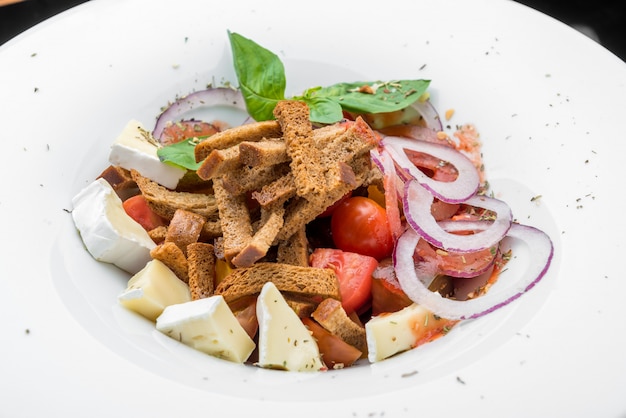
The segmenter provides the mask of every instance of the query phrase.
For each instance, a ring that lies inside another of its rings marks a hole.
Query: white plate
[[[0,341],[0,416],[169,416],[230,415],[373,417],[464,414],[486,416],[625,416],[623,393],[626,386],[625,287],[620,259],[624,244],[619,212],[626,202],[619,183],[626,145],[621,133],[626,100],[626,64],[571,28],[518,4],[497,0],[387,1],[375,7],[363,2],[321,2],[297,8],[287,0],[269,4],[245,0],[222,2],[125,0],[92,1],[38,25],[0,48],[0,108],[3,152],[1,209],[3,242],[0,266],[0,315],[3,325]],[[226,30],[240,32],[279,54],[285,64],[290,95],[314,85],[361,79],[430,78],[433,101],[441,110],[456,109],[451,125],[475,122],[483,140],[487,173],[497,195],[511,203],[517,220],[546,229],[556,244],[555,260],[548,276],[528,294],[502,310],[459,327],[443,339],[382,363],[322,374],[291,374],[234,365],[194,352],[158,334],[151,325],[120,308],[114,300],[128,278],[112,267],[94,262],[84,250],[69,217],[70,198],[106,167],[109,144],[131,117],[150,125],[166,101],[213,83],[235,81]]]

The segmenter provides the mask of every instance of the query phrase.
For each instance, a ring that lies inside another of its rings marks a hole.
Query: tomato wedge
[[[338,249],[319,248],[314,251],[310,257],[310,263],[312,267],[323,268],[330,268],[334,270],[338,278],[342,300],[342,305],[347,314],[354,312],[359,312],[362,308],[367,307],[371,297],[372,274],[378,264],[377,260],[372,257],[350,252],[343,251]]]
[[[302,318],[303,323],[310,331],[313,337],[315,338],[324,363],[329,369],[333,369],[351,366],[355,362],[364,354],[356,348],[350,345],[337,336],[332,334],[310,318]]]
[[[147,202],[143,195],[139,194],[126,199],[123,203],[123,207],[126,213],[137,222],[146,230],[149,231],[159,226],[163,226],[167,225],[166,221],[158,215],[149,207]]]
[[[381,261],[373,273],[372,290],[371,288],[372,298],[372,316],[376,316],[382,313],[390,313],[398,311],[413,303],[411,299],[403,292],[396,277],[392,259],[388,258]]]
[[[220,131],[221,127],[207,122],[195,121],[189,120],[191,121],[183,121],[170,124],[164,128],[160,138],[160,142],[165,145],[168,145],[182,141],[186,139],[197,137],[204,137],[212,135]]]

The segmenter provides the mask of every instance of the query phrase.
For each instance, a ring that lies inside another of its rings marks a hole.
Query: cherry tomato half
[[[385,209],[371,199],[359,196],[355,196],[345,200],[335,208],[331,220],[331,228],[333,240],[336,247],[344,251],[353,252],[369,256],[379,260],[390,255],[393,249],[393,238],[387,220]]]

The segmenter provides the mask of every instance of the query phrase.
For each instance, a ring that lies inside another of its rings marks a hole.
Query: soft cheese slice
[[[128,170],[133,169],[137,170],[140,174],[168,188],[173,189],[177,186],[178,182],[186,173],[185,169],[177,167],[161,162],[157,154],[158,146],[157,142],[145,128],[137,120],[130,120],[111,147],[109,158],[110,163]]]
[[[319,350],[316,341],[297,315],[287,303],[278,289],[271,281],[263,286],[257,301],[257,316],[259,324],[259,357],[258,364],[263,367],[281,369],[292,371],[317,371],[325,368],[320,356]]]
[[[444,334],[454,325],[456,321],[440,318],[420,305],[412,304],[397,312],[379,315],[370,319],[365,325],[368,350],[368,360],[373,363],[382,360],[430,341]]]
[[[127,287],[118,297],[118,301],[127,308],[153,321],[155,321],[162,313],[165,308],[171,305],[187,302],[191,300],[191,295],[188,285],[179,279],[172,270],[167,267],[164,263],[155,259],[148,262],[143,269],[133,276],[128,282]]]
[[[150,259],[150,250],[155,247],[155,244],[143,227],[129,216],[125,211],[121,200],[107,181],[103,179],[97,179],[77,194],[72,200],[73,207],[72,216],[75,224],[87,249],[96,260],[114,264],[133,275],[143,268]]]
[[[168,306],[157,319],[156,328],[163,333],[193,348],[213,356],[240,363],[246,361],[253,351],[256,345],[240,324],[221,295],[217,295],[180,304]]]

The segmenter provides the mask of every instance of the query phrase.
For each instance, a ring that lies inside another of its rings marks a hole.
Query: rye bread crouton
[[[168,220],[172,219],[177,209],[182,209],[202,215],[208,220],[218,220],[218,210],[216,200],[214,195],[197,193],[172,191],[145,177],[135,170],[131,170],[131,176],[136,183],[151,209],[160,216]]]
[[[332,334],[337,336],[347,343],[364,353],[367,353],[367,345],[365,328],[355,323],[346,313],[342,306],[341,302],[335,299],[328,298],[322,301],[311,315],[319,324]]]
[[[271,183],[289,173],[289,167],[288,162],[271,166],[262,166],[252,167],[244,166],[221,177],[223,187],[230,193],[235,195],[239,195],[262,188],[266,184]]]
[[[347,172],[355,175],[349,177],[355,180],[349,183],[340,178],[329,188],[327,193],[322,195],[316,200],[310,200],[302,198],[294,198],[287,204],[286,208],[284,225],[278,235],[275,243],[289,238],[300,228],[312,221],[321,213],[353,189],[361,185],[368,176],[369,169],[371,165],[369,154],[364,154],[352,161],[352,165],[342,164],[342,166],[351,168]]]
[[[272,245],[275,238],[282,226],[284,221],[284,216],[285,208],[280,205],[276,207],[267,208],[261,208],[261,217],[258,228],[245,247],[242,248],[236,256],[232,258],[231,262],[236,267],[248,267],[265,256]]]
[[[306,196],[312,193],[320,193],[319,188],[323,188],[323,179],[319,178],[320,171],[319,166],[320,162],[316,147],[311,135],[313,131],[310,119],[309,107],[303,102],[292,100],[279,101],[273,113],[281,127],[289,158],[298,196]]]
[[[249,299],[258,296],[264,284],[271,280],[286,298],[290,296],[300,301],[306,301],[317,304],[326,298],[341,299],[337,277],[332,269],[323,269],[276,263],[259,262],[249,267],[235,269],[218,284],[215,290],[215,294],[221,294],[231,307],[236,306],[241,302],[248,303]]]
[[[221,179],[215,179],[213,187],[218,208],[223,236],[224,256],[226,260],[230,261],[234,257],[249,243],[253,235],[253,230],[252,223],[246,200],[246,195],[236,195],[229,193],[223,186]]]
[[[189,286],[192,300],[206,298],[212,296],[214,291],[215,271],[215,265],[216,257],[214,251],[214,246],[208,243],[202,243],[198,242],[187,245],[187,253]]]
[[[167,234],[167,226],[161,225],[148,231],[148,234],[153,241],[157,244],[164,242]]]
[[[252,142],[246,141],[239,144],[239,157],[241,164],[253,167],[260,166],[271,166],[290,161],[290,159],[287,153],[287,148],[283,139],[267,139],[256,142]]]
[[[183,252],[186,256],[188,245],[197,242],[200,237],[206,221],[204,217],[195,213],[182,209],[177,209],[168,226],[165,241],[175,243]]]
[[[198,177],[204,180],[209,180],[228,173],[233,170],[237,169],[241,165],[240,160],[240,154],[238,145],[227,148],[214,150],[209,154],[196,171]]]
[[[285,240],[278,243],[277,254],[277,262],[280,263],[301,266],[309,266],[309,246],[308,239],[306,235],[306,228],[303,226],[295,232],[292,236]]]
[[[162,262],[175,273],[177,277],[185,283],[189,282],[187,258],[181,249],[173,242],[164,242],[158,245],[150,251],[151,257]]]
[[[293,174],[290,172],[267,184],[263,185],[260,190],[252,191],[252,197],[258,202],[261,207],[265,207],[284,203],[296,195],[296,189]]]
[[[132,190],[136,188],[135,182],[132,178],[129,171],[121,167],[111,165],[102,172],[98,177],[106,180],[111,186],[115,192],[119,195],[124,195],[124,191]]]
[[[194,150],[196,162],[203,161],[214,149],[223,149],[231,147],[245,141],[259,141],[265,138],[276,138],[281,137],[282,133],[280,126],[276,121],[265,121],[255,123],[247,124],[231,128],[224,131],[213,134],[196,145]]]

